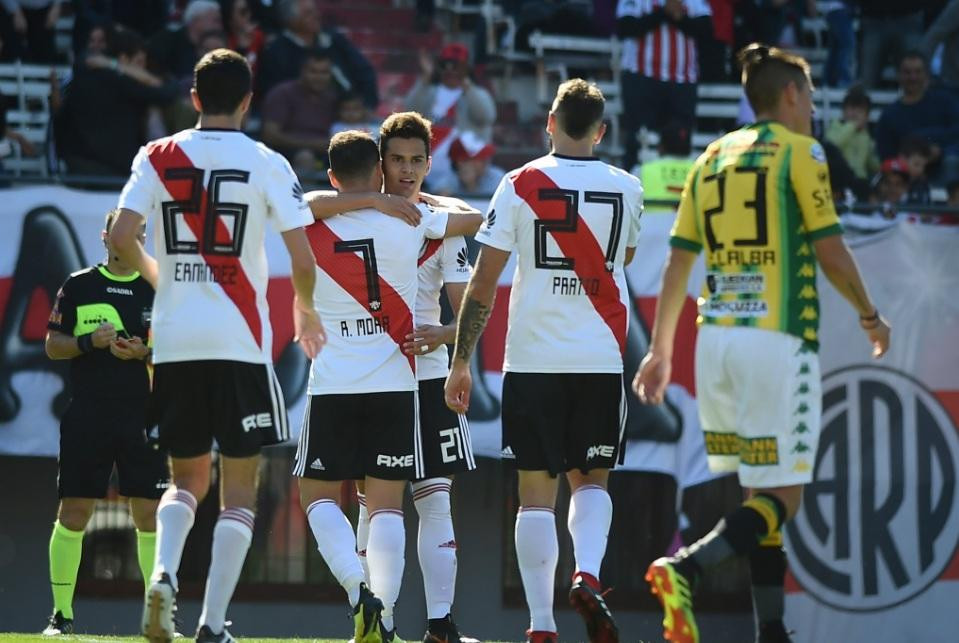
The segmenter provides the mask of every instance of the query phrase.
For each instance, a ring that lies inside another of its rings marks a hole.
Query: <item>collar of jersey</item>
[[[195,131],[207,132],[207,131],[230,132],[242,133],[241,130],[234,128],[229,128],[207,127],[197,127]]]
[[[596,161],[600,160],[597,156],[588,156],[584,157],[568,155],[560,154],[554,152],[550,154],[556,158],[567,160],[584,161]]]
[[[126,276],[116,275],[110,272],[105,265],[98,265],[97,267],[99,272],[106,278],[112,281],[119,282],[130,282],[135,280],[141,275],[138,271]]]

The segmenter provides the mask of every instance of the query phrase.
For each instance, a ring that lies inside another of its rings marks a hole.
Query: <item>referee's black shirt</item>
[[[155,289],[137,273],[127,276],[113,275],[101,264],[70,274],[60,289],[47,325],[48,329],[75,336],[91,333],[103,322],[113,323],[119,337],[139,337],[146,345]],[[71,360],[70,373],[73,397],[125,398],[142,402],[149,394],[149,378],[146,363],[138,359],[122,360],[113,356],[108,348],[95,349]]]

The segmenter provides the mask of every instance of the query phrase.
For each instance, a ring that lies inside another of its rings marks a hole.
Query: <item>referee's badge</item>
[[[152,318],[152,307],[147,307],[149,308],[144,308],[141,312],[141,323],[145,328],[149,328],[151,324]]]

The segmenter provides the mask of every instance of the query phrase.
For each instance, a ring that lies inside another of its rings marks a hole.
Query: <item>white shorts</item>
[[[705,324],[699,328],[695,357],[696,394],[701,423],[704,432],[709,465],[713,472],[737,472],[742,486],[749,488],[765,488],[808,483],[812,478],[821,425],[821,380],[817,353],[804,347],[800,338],[780,332],[744,327],[722,327]]]

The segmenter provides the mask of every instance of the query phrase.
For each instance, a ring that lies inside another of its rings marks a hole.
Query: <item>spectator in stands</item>
[[[875,88],[880,81],[882,71],[887,63],[896,61],[907,52],[916,48],[922,38],[923,26],[923,18],[922,3],[899,0],[860,0],[861,11],[860,30],[862,41],[860,64],[860,79],[867,88]]]
[[[330,137],[340,132],[350,130],[359,130],[371,135],[376,140],[379,135],[380,121],[370,115],[370,111],[364,103],[361,96],[354,92],[347,92],[340,95],[336,108],[337,120],[330,126]]]
[[[908,135],[921,136],[931,145],[931,162],[940,164],[939,173],[942,179],[947,180],[959,176],[959,100],[948,90],[930,87],[928,63],[920,51],[906,53],[899,65],[901,97],[883,110],[877,126],[877,145],[880,158],[885,160],[897,156],[904,138]]]
[[[148,39],[166,27],[169,13],[168,0],[72,0],[74,21],[72,34],[74,58],[81,58],[83,45],[88,39],[88,35],[94,27],[112,24],[121,24]]]
[[[953,208],[959,208],[959,179],[954,179],[948,183],[946,187],[947,191],[947,205]]]
[[[849,198],[848,193],[852,193],[853,199],[863,201],[869,199],[870,189],[870,183],[868,179],[859,177],[850,166],[839,147],[826,139],[820,139],[826,157],[826,161],[829,169],[830,187],[834,202],[838,205],[846,203]]]
[[[164,30],[154,36],[149,42],[149,58],[151,66],[160,74],[172,77],[182,82],[192,78],[194,66],[200,57],[199,49],[201,36],[213,31],[223,31],[220,7],[216,0],[192,0],[187,6],[183,14],[183,26],[175,30]]]
[[[910,136],[904,139],[900,149],[900,157],[906,164],[909,174],[909,187],[907,202],[911,204],[931,204],[931,191],[926,172],[931,156],[930,144],[922,137]]]
[[[334,79],[343,91],[354,91],[362,95],[365,103],[371,109],[375,109],[379,102],[375,70],[359,50],[343,35],[332,29],[323,29],[318,8],[314,0],[280,0],[278,8],[285,30],[265,47],[259,64],[256,92],[260,97],[265,97],[269,90],[281,82],[296,78],[308,50],[315,48],[325,49],[332,63]]]
[[[725,83],[730,81],[731,67],[731,52],[735,45],[735,8],[740,0],[709,0],[712,14],[712,31],[697,39],[697,49],[699,56],[700,73],[699,78],[703,83]]]
[[[875,190],[872,201],[880,203],[896,205],[905,202],[908,193],[909,175],[907,164],[900,158],[890,158],[882,162],[880,174],[875,178]]]
[[[678,201],[688,174],[694,163],[691,154],[691,132],[684,124],[677,121],[670,121],[659,131],[658,157],[642,164],[640,177],[642,181],[644,202],[649,204],[646,209],[652,212],[676,212]]]
[[[227,41],[227,47],[245,56],[250,65],[255,80],[259,59],[266,42],[266,37],[264,32],[252,18],[251,10],[247,0],[219,0],[222,11],[222,20],[226,27],[228,36]]]
[[[853,0],[827,0],[820,3],[820,11],[824,14],[828,27],[829,38],[828,55],[824,72],[826,85],[833,87],[847,87],[852,81],[852,66],[856,44],[856,36],[853,25],[855,9]]]
[[[420,113],[433,120],[432,164],[428,181],[431,185],[448,183],[455,179],[449,155],[449,148],[455,139],[466,132],[472,132],[479,140],[492,141],[492,125],[496,118],[496,104],[490,92],[476,84],[470,79],[469,51],[463,44],[452,43],[442,47],[437,65],[426,51],[420,51],[420,75],[406,99],[406,109]]]
[[[191,89],[193,85],[192,75],[172,80],[177,89],[177,99],[166,106],[163,111],[161,116],[163,132],[176,132],[193,127],[196,123],[199,115],[194,107],[191,96]],[[213,50],[226,47],[227,39],[225,32],[215,29],[204,32],[197,36],[196,51],[198,58]]]
[[[492,164],[495,148],[493,144],[478,137],[475,133],[468,131],[458,137],[450,146],[450,155],[453,171],[451,178],[441,183],[435,181],[430,183],[430,189],[440,195],[446,196],[475,195],[489,196],[493,194],[505,174],[503,169]]]
[[[854,86],[845,95],[842,105],[842,120],[832,120],[827,130],[826,139],[837,146],[857,177],[864,179],[874,176],[879,168],[879,162],[874,141],[869,130],[869,119],[871,108],[871,99],[861,86]]]
[[[55,116],[55,134],[57,150],[71,174],[127,176],[132,159],[145,141],[145,116],[150,104],[170,102],[176,95],[176,87],[171,83],[164,84],[160,78],[147,71],[145,43],[138,34],[117,25],[111,32],[108,41],[108,56],[90,55],[83,64],[77,66],[73,79],[64,91],[62,107]]]
[[[920,49],[930,61],[938,46],[943,45],[942,62],[940,76],[943,85],[951,90],[959,98],[959,0],[951,0],[929,28],[920,45]]]
[[[5,60],[21,59],[26,62],[39,63],[57,63],[54,35],[55,26],[60,16],[61,0],[0,0],[2,24],[0,28],[0,37],[4,42],[3,52]]]
[[[262,109],[263,122],[262,137],[266,144],[287,156],[298,172],[314,172],[322,166],[325,159],[339,91],[333,80],[333,64],[328,52],[322,49],[314,49],[308,53],[304,60],[299,78],[281,83],[275,86],[266,97]]]
[[[2,158],[14,154],[12,144],[18,145],[23,156],[36,156],[37,150],[29,140],[22,133],[18,132],[9,126],[7,120],[7,111],[14,101],[0,93],[0,176],[4,175]],[[5,182],[0,182],[0,186],[6,187]]]
[[[711,8],[706,0],[619,0],[617,8],[617,34],[623,39],[622,74],[623,126],[625,140],[624,168],[630,169],[636,162],[639,148],[637,134],[642,126],[659,131],[670,119],[677,119],[692,132],[695,122],[696,88],[699,72],[696,39],[705,37],[711,33]]]

